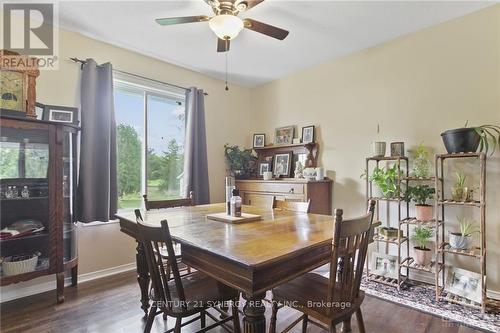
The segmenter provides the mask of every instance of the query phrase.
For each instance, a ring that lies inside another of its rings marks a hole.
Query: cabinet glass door
[[[49,244],[49,165],[49,134],[48,129],[26,129],[1,126],[0,142],[0,249],[2,264],[1,276],[4,277],[28,273],[39,270],[47,270],[49,266],[50,249]]]
[[[64,132],[63,147],[63,180],[62,178],[63,195],[63,261],[66,262],[70,261],[76,258],[77,252],[76,231],[74,213],[76,182],[75,184],[76,176],[76,161],[74,161],[74,150],[76,149],[74,137],[74,134],[70,132]]]

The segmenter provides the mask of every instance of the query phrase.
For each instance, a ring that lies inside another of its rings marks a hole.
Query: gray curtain
[[[210,203],[207,154],[206,135],[205,121],[204,98],[203,90],[192,87],[186,91],[186,122],[185,145],[184,172],[184,183],[183,194],[187,197],[190,191],[194,191],[194,203],[198,205]]]
[[[110,63],[99,65],[92,59],[88,59],[82,69],[81,94],[81,137],[80,160],[78,191],[78,221],[85,223],[95,221],[107,221],[113,218],[117,210],[117,185],[116,162],[116,127],[114,111],[113,84],[112,67]]]

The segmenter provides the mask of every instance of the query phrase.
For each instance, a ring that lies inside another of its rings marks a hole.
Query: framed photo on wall
[[[78,108],[72,107],[59,106],[51,105],[45,105],[43,116],[43,120],[58,122],[64,123],[68,123],[76,125],[79,123],[78,116]]]
[[[302,128],[302,143],[313,143],[315,140],[315,126],[308,126]]]
[[[275,145],[285,145],[292,144],[294,136],[294,126],[285,126],[287,127],[283,127],[277,128],[275,130],[275,136],[274,141]]]
[[[285,153],[278,153],[274,155],[274,163],[273,170],[274,176],[279,177],[290,177],[292,158],[292,152],[289,152]]]
[[[261,148],[265,146],[265,134],[254,134],[253,137],[253,148]]]

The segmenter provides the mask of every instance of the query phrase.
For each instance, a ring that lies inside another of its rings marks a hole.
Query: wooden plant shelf
[[[402,276],[398,285],[398,279],[382,276],[373,273],[369,273],[368,276],[368,280],[377,282],[394,287],[396,287],[400,286],[405,282],[407,278],[406,276]]]
[[[399,198],[392,198],[376,197],[370,197],[369,199],[377,201],[385,201],[396,202],[404,200],[401,198],[397,199]]]
[[[401,224],[407,224],[411,225],[428,227],[433,228],[440,226],[442,223],[442,221],[439,221],[437,224],[435,219],[434,219],[427,221],[423,221],[415,219],[417,218],[411,217],[410,217],[403,219],[401,222]]]
[[[430,265],[425,266],[418,264],[414,258],[412,257],[407,258],[409,259],[401,263],[402,266],[417,270],[426,272],[431,273],[435,273],[436,271],[436,267],[438,267],[438,271],[442,270],[443,267],[441,263],[436,264],[436,262],[435,261],[431,261]]]
[[[444,154],[438,155],[440,159],[459,158],[480,158],[483,153],[471,152],[467,153],[460,153]]]
[[[400,244],[408,240],[408,238],[406,237],[400,237],[399,242],[398,241],[398,237],[387,237],[380,235],[374,235],[373,239],[376,241],[384,242],[394,244]]]
[[[482,309],[482,308],[481,304],[470,300],[465,298],[443,290],[439,296],[439,300],[448,302],[461,305],[466,306],[480,310]]]
[[[403,177],[402,180],[413,181],[435,181],[435,177],[415,177],[411,176],[409,177]]]
[[[468,250],[455,249],[450,246],[449,243],[445,243],[440,244],[438,251],[441,252],[449,253],[473,257],[480,258],[482,257],[481,250],[479,247],[473,247],[472,249]]]
[[[479,201],[457,201],[446,199],[444,200],[442,200],[438,201],[438,205],[453,205],[472,206],[479,207],[483,204]]]
[[[408,161],[408,157],[402,156],[393,157],[389,156],[385,156],[383,157],[367,157],[366,160],[369,161],[406,161],[406,162]]]

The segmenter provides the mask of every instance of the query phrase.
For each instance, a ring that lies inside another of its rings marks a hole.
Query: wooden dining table
[[[263,301],[266,291],[329,262],[331,253],[331,245],[333,229],[333,220],[332,216],[260,208],[252,206],[243,206],[242,211],[263,216],[261,220],[246,223],[234,224],[207,219],[207,214],[224,212],[226,204],[205,205],[154,210],[142,212],[144,223],[149,225],[160,226],[160,221],[167,220],[173,240],[181,244],[182,258],[183,263],[204,273],[225,284],[241,291],[245,300],[243,324],[245,333],[266,332],[265,306]],[[141,308],[147,313],[149,305],[148,295],[149,275],[142,245],[138,242],[136,250],[138,280],[141,290]],[[134,212],[116,214],[120,222],[121,231],[137,239],[137,226]]]

